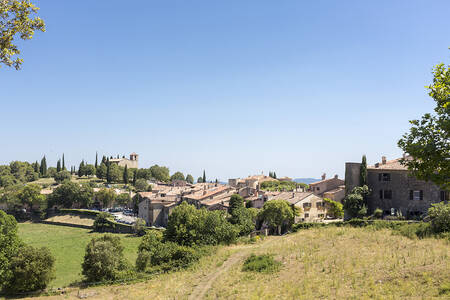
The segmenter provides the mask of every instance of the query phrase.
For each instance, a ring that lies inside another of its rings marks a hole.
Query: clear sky
[[[47,27],[46,33],[37,33],[31,41],[21,42],[24,63],[21,71],[0,67],[0,142],[0,165],[15,160],[36,161],[45,154],[52,166],[64,151],[67,165],[78,165],[82,158],[93,164],[96,150],[101,155],[121,155],[136,152],[140,155],[140,168],[156,164],[169,166],[171,172],[191,173],[196,179],[205,168],[208,179],[240,177],[272,170],[279,176],[318,178],[324,172],[331,176],[337,173],[343,178],[346,161],[360,161],[362,154],[367,154],[369,164],[379,161],[384,154],[390,159],[401,156],[396,142],[409,127],[408,121],[433,110],[433,102],[424,88],[431,80],[431,68],[439,62],[450,63],[450,1],[318,1],[206,0],[200,1],[34,0]]]

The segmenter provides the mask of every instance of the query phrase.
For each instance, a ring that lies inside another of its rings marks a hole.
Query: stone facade
[[[111,164],[112,163],[116,163],[120,166],[123,167],[127,166],[129,170],[130,169],[134,168],[137,169],[138,167],[138,154],[134,153],[133,153],[129,156],[130,158],[129,159],[124,157],[120,158],[116,158],[110,159]]]
[[[367,199],[369,213],[371,213],[377,208],[382,209],[385,215],[400,212],[403,216],[410,217],[419,216],[427,211],[431,204],[439,202],[443,200],[443,193],[438,186],[430,182],[419,180],[412,176],[410,172],[401,164],[399,159],[388,161],[383,157],[381,162],[367,168],[367,178],[368,186],[371,192]],[[346,186],[347,194],[354,187],[359,185],[360,164],[356,163],[346,163]]]

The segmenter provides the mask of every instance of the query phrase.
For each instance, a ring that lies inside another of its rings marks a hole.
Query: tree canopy
[[[435,102],[435,114],[427,113],[423,115],[421,120],[414,120],[410,121],[411,125],[410,131],[399,140],[398,145],[404,152],[412,156],[401,161],[406,165],[413,175],[419,179],[433,182],[445,190],[450,190],[450,89],[450,67],[443,64],[438,64],[433,71],[434,78],[432,84],[428,87],[429,95]]]
[[[0,0],[0,63],[10,67],[12,66],[19,70],[24,59],[16,56],[22,53],[14,42],[14,39],[18,36],[23,40],[27,40],[32,39],[35,31],[38,30],[44,32],[45,30],[45,25],[43,20],[37,16],[33,18],[33,15],[36,14],[39,9],[29,1],[9,0]]]

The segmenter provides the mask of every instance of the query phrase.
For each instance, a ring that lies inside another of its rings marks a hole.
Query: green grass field
[[[55,258],[56,279],[51,282],[50,287],[56,288],[67,286],[75,281],[82,279],[81,270],[81,264],[83,260],[86,244],[94,237],[102,235],[98,233],[91,233],[91,231],[86,229],[44,224],[30,223],[19,223],[19,235],[22,239],[26,243],[36,247],[46,246],[50,249]],[[140,242],[140,238],[123,234],[116,234],[122,238],[122,243],[125,248],[124,253],[125,257],[130,263],[134,264],[137,254],[137,249]]]

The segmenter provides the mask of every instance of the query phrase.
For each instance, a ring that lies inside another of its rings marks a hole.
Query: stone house
[[[372,213],[377,207],[383,210],[384,215],[400,212],[404,216],[412,218],[426,213],[431,204],[443,201],[449,201],[449,191],[443,191],[436,185],[431,182],[419,180],[410,174],[406,166],[401,165],[400,158],[388,161],[384,155],[379,163],[367,167],[367,178],[368,186],[371,192],[367,199],[369,213]],[[347,194],[355,187],[359,185],[360,163],[354,163],[348,162],[346,165],[346,178],[345,176]],[[411,159],[407,155],[403,159]]]
[[[120,158],[112,158],[110,159],[110,163],[115,163],[122,167],[128,166],[128,169],[134,168],[137,169],[138,167],[138,154],[137,154],[133,152],[129,155],[129,159],[124,157]]]

